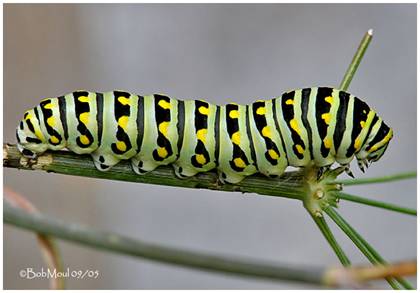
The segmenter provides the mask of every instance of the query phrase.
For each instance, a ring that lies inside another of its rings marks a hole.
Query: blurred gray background
[[[121,89],[143,94],[160,92],[183,99],[202,98],[214,103],[238,102],[243,103],[279,95],[288,89],[324,85],[338,86],[363,34],[370,28],[374,28],[374,38],[350,87],[350,92],[361,97],[393,127],[395,136],[383,158],[371,167],[365,176],[355,169],[357,177],[371,177],[416,169],[416,4],[397,5],[393,4],[270,4],[166,5],[137,4],[129,5],[5,4],[4,9],[4,141],[15,143],[15,128],[24,111],[34,106],[44,97],[56,96],[78,89],[102,91]],[[339,264],[337,259],[300,202],[279,198],[118,182],[43,173],[4,169],[4,184],[27,197],[33,204],[48,215],[156,243],[214,253],[220,253],[305,266],[315,265],[326,266]],[[314,288],[293,283],[278,283],[198,271],[97,251],[59,240],[65,266],[71,269],[96,269],[100,271],[99,279],[68,279],[68,287],[75,289],[258,289]],[[347,202],[340,202],[340,212],[389,262],[416,258],[416,218]],[[8,289],[48,288],[46,279],[26,280],[19,278],[19,270],[28,267],[39,269],[45,266],[33,234],[5,225],[4,234],[4,287]],[[348,192],[412,207],[416,207],[416,181],[411,180],[394,183],[347,188]],[[330,222],[340,243],[356,265],[368,262],[345,236]],[[387,288],[386,284],[379,282],[378,286]]]

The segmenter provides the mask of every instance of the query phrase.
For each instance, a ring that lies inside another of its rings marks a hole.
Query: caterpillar
[[[102,93],[78,91],[55,98],[48,98],[41,101],[39,105],[25,113],[16,130],[19,151],[26,157],[34,158],[47,150],[60,150],[65,148],[77,154],[90,154],[97,169],[105,172],[122,160],[130,159],[133,170],[140,175],[152,171],[158,166],[172,164],[178,177],[185,178],[217,168],[222,183],[237,183],[247,176],[258,172],[270,177],[283,175],[287,166],[300,167],[311,165],[328,168],[335,162],[345,167],[351,176],[348,166],[355,156],[360,170],[382,157],[394,133],[365,102],[347,92],[328,87],[314,87],[289,91],[276,98],[257,101],[249,105],[227,104],[222,106],[214,105],[202,100],[180,100],[160,94],[138,95],[122,91],[114,91]]]

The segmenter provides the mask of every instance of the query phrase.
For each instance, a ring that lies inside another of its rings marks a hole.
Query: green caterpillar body
[[[346,92],[326,87],[300,89],[287,92],[281,96],[270,100],[260,100],[248,105],[228,104],[224,106],[214,105],[201,100],[179,100],[158,94],[142,96],[121,91],[101,93],[78,91],[56,98],[47,98],[34,108],[26,112],[17,129],[18,146],[23,155],[33,158],[47,150],[58,150],[66,148],[77,154],[91,154],[95,165],[100,171],[106,171],[122,160],[130,159],[135,173],[142,174],[154,170],[157,166],[172,164],[178,177],[185,178],[217,168],[221,182],[238,183],[245,177],[259,172],[272,178],[283,174],[287,166],[301,167],[311,165],[327,167],[336,162],[347,167],[356,155],[361,170],[369,162],[378,160],[383,154],[392,136],[392,131],[366,103]]]

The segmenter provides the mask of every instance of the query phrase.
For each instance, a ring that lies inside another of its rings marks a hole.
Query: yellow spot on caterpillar
[[[162,158],[166,158],[168,154],[168,153],[165,147],[160,147],[157,151],[159,156]]]
[[[270,129],[268,126],[265,126],[262,130],[262,135],[265,137],[271,138],[272,136]]]
[[[245,168],[246,166],[245,162],[240,158],[235,158],[233,161],[236,166],[240,168]]]
[[[241,137],[239,132],[235,132],[232,136],[231,139],[234,144],[239,145],[240,145]]]
[[[160,100],[158,103],[159,106],[164,109],[170,109],[171,107],[170,103],[164,100]]]
[[[354,147],[356,150],[356,151],[360,149],[361,143],[360,139],[358,138],[360,137],[356,138],[354,145]]]
[[[293,105],[293,100],[291,99],[287,99],[289,100],[286,100],[285,104],[286,102],[286,105]]]
[[[385,144],[389,142],[393,136],[393,132],[392,129],[391,129],[384,138],[384,139],[379,142],[373,146],[367,151],[370,153],[375,151],[381,147]]]
[[[329,125],[331,120],[331,114],[329,113],[325,113],[321,115],[321,118],[324,120],[327,125]]]
[[[298,152],[298,153],[303,154],[304,154],[304,150],[302,146],[298,144],[297,143],[296,148]]]
[[[297,122],[297,119],[293,118],[295,119],[290,120],[290,122],[289,122],[292,129],[300,135],[300,129]]]
[[[197,139],[203,142],[204,143],[206,142],[207,130],[208,129],[201,129],[197,131],[196,136],[197,134]]]
[[[159,124],[159,132],[160,132],[166,137],[168,133],[169,122],[163,122]]]
[[[196,156],[195,154],[196,160],[199,164],[204,165],[206,164],[206,159],[204,155],[200,154],[196,154]]]
[[[388,143],[393,136],[393,132],[391,129],[384,138],[384,139],[376,144],[370,148],[368,152],[372,152],[375,151],[384,145],[384,144]]]
[[[323,142],[325,147],[328,149],[330,149],[332,146],[332,142],[331,138],[324,138]]]
[[[44,141],[44,136],[41,131],[37,130],[35,130],[35,134],[37,138],[43,141]]]
[[[36,124],[35,122],[34,124],[33,118],[31,114],[29,114],[26,116],[30,118],[25,119],[28,120],[33,124],[35,128],[34,130],[35,135],[38,139],[43,140],[44,140],[44,136],[43,134],[38,127],[35,127],[35,126]]]
[[[79,120],[86,125],[89,123],[89,112],[85,112],[79,115]]]
[[[36,128],[35,129],[35,134],[38,139],[43,140],[44,140],[44,136],[40,130]]]
[[[385,141],[385,143],[390,141],[393,136],[393,132],[391,128],[390,130],[383,140],[384,143]]]
[[[233,119],[235,119],[239,118],[239,114],[238,110],[233,110],[229,112],[229,117]]]
[[[81,143],[85,145],[88,145],[90,142],[89,138],[85,135],[81,135],[80,138]]]
[[[119,96],[121,97],[118,97],[118,102],[123,105],[129,105],[130,103],[130,98],[127,98],[123,96]]]
[[[363,113],[366,114],[368,112],[365,110],[363,110]]]
[[[53,117],[49,117],[47,120],[47,124],[48,124],[53,127],[55,124],[55,117],[51,116]]]
[[[33,115],[28,112],[27,114],[26,112],[24,119],[27,120],[31,121],[32,123],[33,117],[34,119]]]
[[[117,141],[116,145],[117,149],[123,152],[126,151],[127,146],[126,146],[125,142],[121,141]]]
[[[53,108],[53,104],[51,103],[49,103],[43,106],[45,107],[43,108],[48,109],[52,109]]]
[[[79,99],[78,100],[81,102],[89,102],[89,97],[87,96],[81,96],[77,98]]]
[[[266,114],[266,110],[265,107],[259,107],[256,112],[258,115],[265,115]]]
[[[272,159],[277,160],[279,157],[278,153],[272,149],[269,149],[268,152],[269,155]]]
[[[50,139],[51,142],[55,144],[59,143],[59,139],[55,136],[51,136]]]
[[[207,107],[202,106],[200,107],[199,107],[198,111],[203,115],[208,115],[209,113],[209,108]]]
[[[331,96],[327,96],[329,97],[325,97],[325,101],[329,103],[330,104],[334,103],[333,102],[333,97]]]
[[[365,125],[365,121],[360,121],[360,124],[363,129]]]
[[[118,125],[126,131],[127,131],[127,127],[129,119],[129,117],[127,116],[121,116],[118,120]]]

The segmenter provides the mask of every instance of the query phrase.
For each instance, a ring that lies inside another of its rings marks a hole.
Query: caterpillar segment
[[[229,104],[221,106],[211,104],[202,100],[179,100],[160,94],[142,96],[122,91],[101,93],[78,91],[56,98],[48,98],[41,101],[39,105],[25,113],[16,130],[19,149],[25,157],[34,158],[47,150],[60,150],[65,148],[77,154],[90,154],[97,169],[107,171],[122,160],[130,159],[133,170],[140,175],[150,172],[159,166],[172,164],[176,175],[181,178],[191,177],[200,172],[206,172],[216,168],[223,183],[236,183],[255,173],[261,173],[270,177],[276,177],[283,174],[287,166],[302,167],[312,165],[327,168],[336,162],[344,167],[351,176],[349,165],[355,156],[362,172],[372,163],[382,157],[393,135],[392,131],[366,103],[346,92],[327,87],[299,89],[287,92],[281,96],[270,100],[260,100],[248,105]]]
[[[259,100],[248,106],[249,116],[249,130],[252,141],[253,150],[251,150],[255,155],[258,171],[263,174],[270,177],[277,177],[283,174],[288,164],[287,158],[282,137],[276,123],[274,107],[275,100],[271,100],[265,101]]]
[[[190,100],[181,103],[183,104],[179,108],[180,125],[179,129],[183,136],[178,145],[179,154],[177,159],[173,164],[176,175],[181,178],[193,176],[199,172],[206,172],[215,168],[217,164],[216,151],[216,136],[217,114],[220,110],[219,107],[200,100]]]

